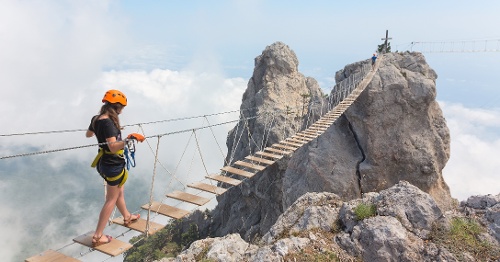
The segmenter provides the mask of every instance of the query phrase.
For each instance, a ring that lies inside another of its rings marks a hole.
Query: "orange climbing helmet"
[[[115,103],[119,103],[124,106],[128,105],[127,104],[127,99],[126,97],[121,91],[117,90],[108,90],[105,94],[102,100],[103,104],[104,102]]]

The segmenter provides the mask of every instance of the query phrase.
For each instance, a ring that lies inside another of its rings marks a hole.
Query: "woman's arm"
[[[118,141],[117,142],[116,137],[109,137],[111,138],[106,138],[107,144],[108,142],[108,147],[110,151],[110,152],[115,153],[120,150],[125,148],[125,141]]]
[[[94,134],[94,132],[90,130],[87,130],[86,133],[86,137],[89,138],[93,136]]]

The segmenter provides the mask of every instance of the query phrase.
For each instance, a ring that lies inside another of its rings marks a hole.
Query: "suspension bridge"
[[[210,194],[212,198],[203,197],[198,194],[194,194],[179,190],[175,190],[166,194],[166,198],[177,200],[181,204],[195,205],[194,210],[205,205],[214,198],[241,184],[245,180],[250,179],[258,173],[263,171],[287,155],[291,155],[295,151],[321,135],[352,105],[371,81],[379,66],[384,55],[380,55],[373,69],[369,61],[364,62],[358,71],[335,85],[334,92],[329,97],[327,112],[316,121],[304,129],[280,141],[248,155],[243,159],[223,166],[218,174],[208,174],[203,181],[188,183],[187,188]],[[182,132],[193,132],[196,137],[195,131],[191,129],[150,136],[146,136],[146,141],[157,138],[157,142],[149,202],[140,207],[147,212],[146,218],[140,218],[135,223],[125,224],[123,217],[112,218],[110,224],[115,224],[124,228],[127,232],[131,230],[137,231],[147,237],[161,229],[167,225],[152,221],[155,216],[163,216],[169,219],[181,219],[189,215],[192,211],[181,208],[176,205],[165,204],[163,200],[153,200],[153,194],[157,165],[162,163],[158,160],[158,151],[161,137]],[[135,243],[128,243],[119,239],[125,232],[114,237],[110,243],[92,247],[92,241],[93,231],[89,231],[74,238],[72,243],[58,249],[50,249],[30,257],[24,261],[33,262],[57,261],[62,262],[81,261],[65,254],[61,250],[71,245],[78,244],[89,248],[87,253],[80,253],[81,257],[91,252],[98,251],[106,254],[110,258],[121,254],[132,248]],[[95,146],[94,144],[81,146],[4,156],[0,157],[0,160],[5,159],[57,152]],[[3,136],[16,136],[30,134],[36,134],[81,131],[83,130],[70,130],[8,134]],[[204,128],[211,128],[218,125],[233,123],[240,121],[248,121],[249,117],[244,119],[242,114],[238,121],[229,121],[203,127]]]
[[[408,48],[410,52],[417,51],[423,53],[469,53],[492,52],[500,52],[500,39],[491,39],[466,40],[450,41],[414,41],[410,43],[397,45],[397,48],[401,47]]]

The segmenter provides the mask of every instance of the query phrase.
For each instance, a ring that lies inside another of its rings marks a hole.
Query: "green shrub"
[[[377,211],[376,209],[376,205],[372,204],[360,203],[354,210],[355,215],[357,220],[360,221],[365,219],[366,218],[376,216]]]
[[[466,252],[470,254],[479,261],[495,261],[500,258],[500,250],[491,243],[481,239],[479,237],[485,230],[479,223],[472,219],[462,218],[452,218],[449,229],[445,229],[434,224],[430,237],[436,244],[443,246],[451,252],[460,260],[465,259],[462,253]]]
[[[158,260],[164,257],[175,257],[181,252],[183,248],[189,245],[200,238],[200,237],[197,225],[193,223],[189,225],[189,229],[185,232],[180,232],[180,220],[174,221],[145,240],[143,235],[138,236],[131,239],[129,243],[135,243],[133,247],[124,254],[124,261],[129,262],[144,262]]]

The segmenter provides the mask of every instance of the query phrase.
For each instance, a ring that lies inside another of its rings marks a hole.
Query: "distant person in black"
[[[372,71],[374,69],[376,60],[377,59],[377,55],[378,54],[374,53],[371,59],[372,61]]]
[[[107,183],[106,188],[107,192],[105,202],[100,213],[98,223],[92,241],[92,246],[94,247],[111,242],[113,237],[107,235],[103,235],[104,229],[113,209],[116,205],[124,219],[124,223],[127,227],[130,223],[137,221],[141,216],[138,214],[131,214],[127,209],[124,197],[124,185],[128,176],[124,154],[124,149],[127,141],[122,140],[121,132],[121,128],[118,116],[127,104],[127,98],[123,93],[117,90],[108,90],[102,100],[104,104],[101,108],[99,115],[93,117],[86,133],[86,137],[92,137],[95,133],[99,146],[99,152],[92,164]],[[126,139],[135,139],[142,142],[144,138],[141,134],[132,133]]]

